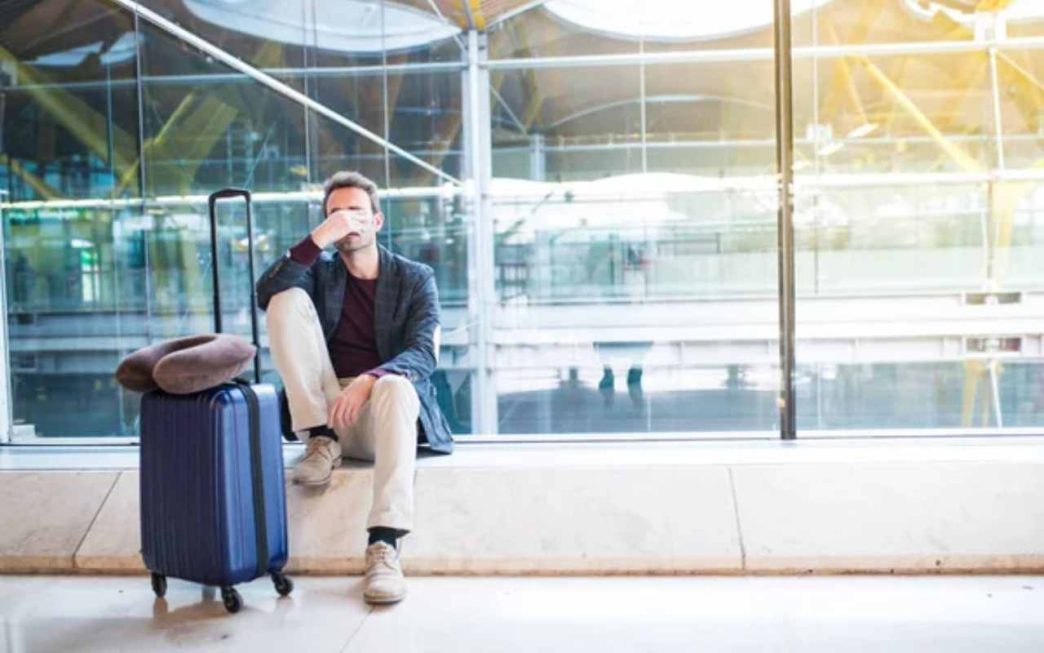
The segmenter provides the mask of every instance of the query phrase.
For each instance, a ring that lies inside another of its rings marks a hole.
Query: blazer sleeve
[[[440,319],[437,289],[433,271],[427,267],[412,289],[406,320],[404,348],[400,353],[380,365],[379,369],[404,376],[411,381],[416,383],[430,376],[436,368],[436,353],[434,349],[434,333]]]
[[[255,287],[258,305],[262,310],[266,310],[271,298],[276,294],[293,287],[303,288],[314,300],[315,294],[315,267],[321,265],[322,259],[318,259],[310,266],[292,259],[289,253],[285,253],[265,270],[258,280]]]

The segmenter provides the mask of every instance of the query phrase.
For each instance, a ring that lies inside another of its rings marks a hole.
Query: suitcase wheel
[[[229,613],[236,613],[242,608],[243,604],[242,597],[234,587],[226,586],[221,588],[222,599],[224,606]]]
[[[162,574],[154,572],[151,575],[151,582],[152,588],[157,598],[163,598],[165,595],[167,587],[167,578]]]
[[[293,583],[290,578],[285,575],[281,572],[272,572],[271,577],[274,584],[275,588],[279,595],[284,597],[289,595],[292,591],[294,587]]]

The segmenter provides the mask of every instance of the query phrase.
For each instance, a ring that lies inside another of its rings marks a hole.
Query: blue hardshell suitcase
[[[259,347],[254,363],[255,384],[241,379],[189,395],[168,394],[158,390],[146,393],[141,401],[140,478],[142,556],[146,566],[152,573],[153,590],[162,598],[168,576],[220,587],[225,606],[231,613],[239,610],[243,601],[233,586],[268,574],[283,597],[292,592],[292,582],[281,572],[288,558],[286,507],[279,403],[274,386],[260,383]],[[221,313],[217,270],[215,204],[218,199],[242,195],[247,203],[248,242],[252,243],[249,191],[226,189],[212,194],[209,202],[214,273],[215,328],[221,332]],[[256,317],[252,309],[253,343],[258,344]],[[250,278],[255,277],[250,253]]]

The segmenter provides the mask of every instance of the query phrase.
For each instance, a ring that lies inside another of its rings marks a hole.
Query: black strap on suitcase
[[[221,304],[216,205],[219,200],[238,197],[245,199],[246,214],[248,262],[250,290],[249,296],[252,334],[252,341],[256,349],[254,360],[254,383],[261,383],[261,369],[260,365],[261,351],[259,337],[254,279],[253,232],[250,190],[236,188],[224,188],[213,193],[208,197],[212,266],[213,297],[215,332],[222,333],[222,311]],[[256,575],[261,576],[268,573],[269,554],[268,550],[267,519],[265,512],[265,498],[259,403],[249,381],[238,377],[234,382],[242,392],[248,406],[251,460],[251,468],[257,553],[258,563]]]

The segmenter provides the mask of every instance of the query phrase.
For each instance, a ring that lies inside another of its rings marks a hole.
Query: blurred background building
[[[439,399],[457,433],[562,435],[625,432],[655,436],[778,437],[779,313],[772,1],[595,0],[7,0],[0,4],[0,182],[9,401],[15,439],[135,437],[138,397],[117,386],[111,375],[122,355],[153,341],[212,328],[206,194],[230,184],[254,190],[260,265],[266,265],[318,224],[321,180],[338,169],[358,169],[385,189],[383,245],[436,269],[445,333],[438,381]],[[792,0],[797,426],[801,436],[1017,431],[1044,421],[1044,3],[1034,0]],[[223,213],[221,260],[229,326],[248,334],[245,226],[239,209]],[[208,43],[205,53],[186,34]]]

